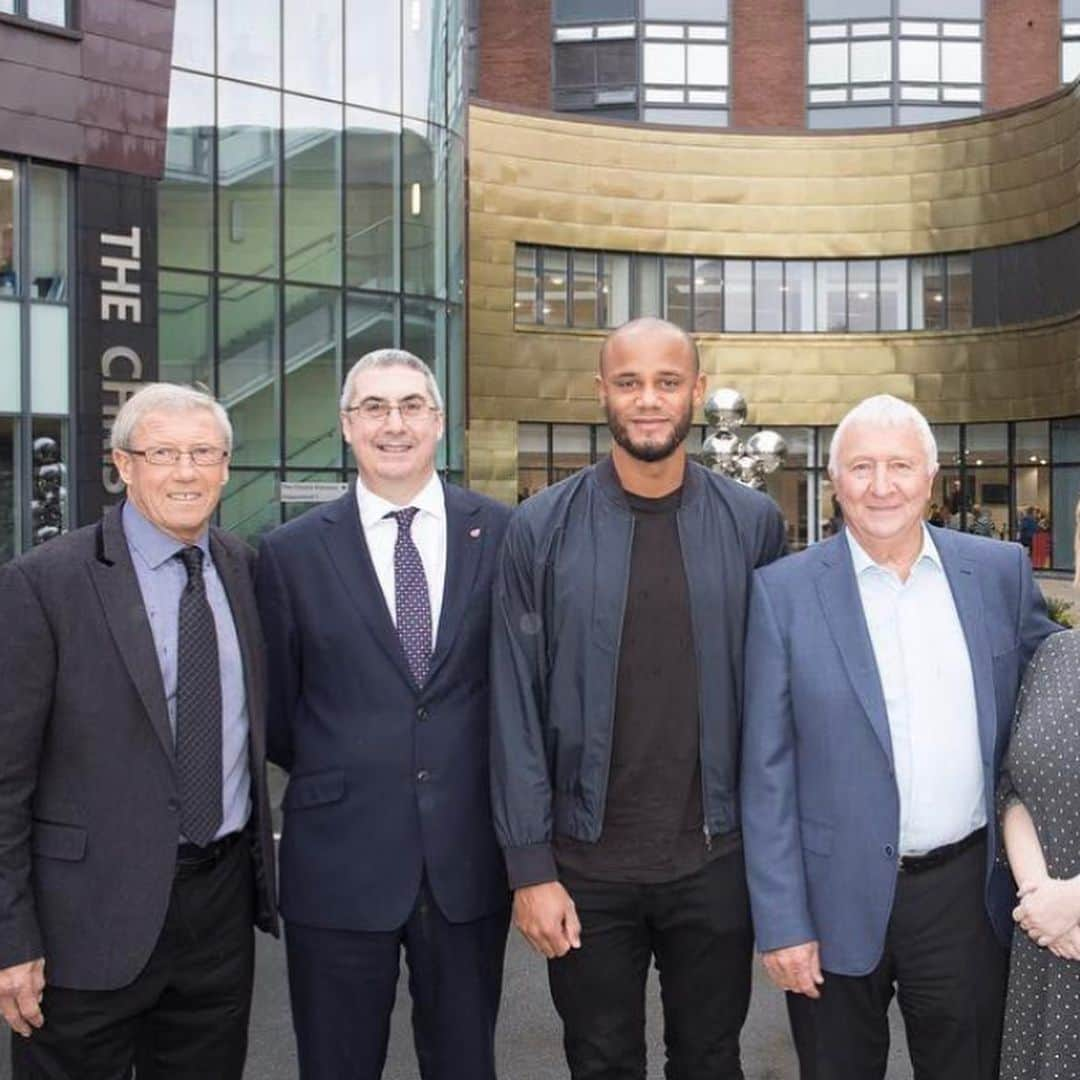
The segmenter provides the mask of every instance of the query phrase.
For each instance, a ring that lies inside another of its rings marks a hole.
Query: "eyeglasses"
[[[430,412],[440,412],[438,408],[421,397],[410,397],[397,402],[393,402],[378,398],[368,398],[355,405],[347,407],[344,411],[348,413],[358,413],[363,420],[375,422],[385,420],[392,411],[397,411],[403,421],[414,421],[419,420]]]
[[[140,450],[129,448],[123,448],[125,453],[141,457],[149,464],[157,466],[174,466],[184,457],[189,457],[193,465],[200,467],[208,467],[220,465],[229,457],[229,452],[219,447],[211,446],[196,446],[189,451],[167,446],[158,446]]]

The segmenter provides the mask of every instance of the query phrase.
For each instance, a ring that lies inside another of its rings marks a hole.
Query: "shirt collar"
[[[131,500],[125,500],[122,511],[122,522],[124,533],[130,547],[134,549],[150,569],[156,570],[188,545],[163,532],[148,520],[135,506]],[[209,557],[208,529],[202,535],[195,544],[203,550],[204,556]]]
[[[400,510],[403,506],[392,502],[367,489],[358,474],[356,482],[356,494],[362,526],[366,529],[373,526],[386,517],[387,514]],[[415,507],[423,514],[428,514],[442,521],[445,517],[445,498],[442,483],[436,472],[432,472],[426,484],[406,505]]]
[[[891,573],[875,561],[858,542],[848,528],[843,531],[848,542],[856,577],[860,576],[864,572],[872,568],[884,572]],[[919,554],[913,564],[913,568],[926,560],[940,569],[944,569],[940,555],[924,522],[922,526],[923,543]]]

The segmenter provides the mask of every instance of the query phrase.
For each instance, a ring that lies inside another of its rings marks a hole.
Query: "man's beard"
[[[693,418],[692,404],[674,424],[670,436],[662,442],[641,444],[634,444],[627,429],[612,413],[610,409],[605,407],[605,411],[608,427],[615,442],[632,457],[643,462],[657,462],[670,457],[685,440],[691,427]]]

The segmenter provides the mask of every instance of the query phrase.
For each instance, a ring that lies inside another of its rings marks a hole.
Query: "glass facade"
[[[67,467],[71,460],[69,416],[72,410],[70,276],[72,238],[71,179],[70,171],[22,159],[0,157],[0,562],[64,531],[70,522]]]
[[[980,114],[983,101],[982,0],[807,0],[807,91],[808,125],[811,129],[872,127],[941,122]]]
[[[1022,542],[1036,570],[1074,570],[1074,510],[1080,497],[1080,417],[1028,422],[932,425],[938,445],[938,470],[926,516],[937,525]],[[767,477],[767,489],[784,512],[790,546],[795,550],[829,536],[839,521],[827,469],[832,427],[776,427],[789,448],[785,466]],[[610,450],[610,436],[606,425],[518,423],[518,502],[597,460]],[[688,450],[696,458],[708,430],[695,426],[688,439]],[[749,426],[738,432],[744,441],[758,428]]]
[[[1064,83],[1069,83],[1080,77],[1080,0],[1062,0],[1061,17],[1062,15],[1061,78]]]
[[[227,0],[178,0],[165,176],[159,190],[159,349],[161,378],[206,383],[229,410],[235,430],[233,473],[221,510],[222,521],[249,537],[277,523],[294,510],[278,503],[280,481],[343,481],[352,467],[338,428],[337,400],[344,372],[363,352],[396,345],[420,354],[435,370],[447,404],[447,435],[440,449],[439,469],[458,475],[462,467],[465,404],[463,392],[465,10],[463,0]]]
[[[728,9],[727,0],[619,0],[615,2],[569,0],[553,5],[553,107],[559,111],[599,113],[611,118],[680,125],[727,126],[729,117],[730,67]]]
[[[843,333],[959,329],[973,327],[973,255],[965,253],[882,260],[785,260],[662,256],[518,245],[515,255],[515,323],[556,327],[611,328],[640,315],[661,315],[685,329],[703,333]]]

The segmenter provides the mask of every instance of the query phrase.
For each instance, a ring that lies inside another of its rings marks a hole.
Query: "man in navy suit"
[[[1022,547],[925,525],[923,517],[937,469],[937,449],[927,421],[911,405],[884,395],[861,402],[840,422],[830,447],[829,468],[846,524],[838,536],[755,572],[748,622],[742,789],[743,829],[756,940],[771,978],[786,992],[803,1080],[874,1080],[885,1075],[888,1052],[887,1007],[897,992],[916,1075],[925,1080],[990,1080],[996,1078],[1012,895],[1008,872],[996,862],[995,786],[1024,669],[1039,643],[1053,630]]]
[[[261,549],[256,591],[269,649],[269,756],[289,772],[281,847],[281,909],[284,916],[291,1002],[302,1080],[378,1080],[385,1057],[402,947],[408,960],[416,1048],[423,1080],[494,1080],[493,1045],[509,911],[508,889],[492,826],[488,777],[489,709],[488,658],[491,576],[509,510],[486,498],[442,482],[435,471],[436,446],[444,431],[443,401],[429,367],[408,352],[384,348],[360,358],[347,375],[341,399],[341,426],[360,473],[347,495],[268,534]]]

